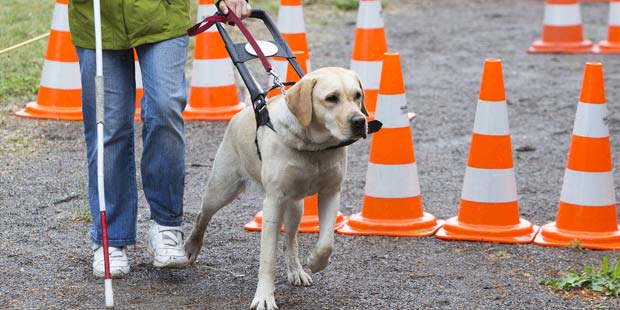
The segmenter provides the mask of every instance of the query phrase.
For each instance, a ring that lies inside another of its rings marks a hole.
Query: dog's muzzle
[[[366,119],[364,116],[360,115],[356,115],[352,117],[351,116],[350,123],[352,130],[352,132],[354,137],[360,137],[365,139],[367,136],[367,132]]]

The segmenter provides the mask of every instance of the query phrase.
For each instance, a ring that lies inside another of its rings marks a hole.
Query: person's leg
[[[143,126],[142,136],[143,148],[141,170],[144,193],[151,210],[151,218],[154,222],[147,235],[147,247],[154,256],[154,265],[158,267],[185,267],[188,261],[183,250],[183,233],[181,227],[183,219],[183,202],[185,171],[185,147],[184,122],[182,114],[187,102],[185,75],[188,37],[184,36],[150,44],[146,44],[136,48],[141,67],[144,95],[141,102]]]
[[[144,93],[141,103],[142,111],[143,129],[142,133],[143,149],[141,164],[142,181],[145,195],[151,209],[151,217],[157,224],[165,226],[178,226],[182,224],[185,169],[185,147],[184,124],[182,113],[186,105],[187,99],[185,77],[185,66],[187,55],[188,36],[183,36],[159,42],[136,47],[142,74]]]
[[[103,58],[105,117],[104,122],[104,177],[109,246],[114,247],[122,247],[136,243],[137,199],[136,178],[134,152],[134,137],[133,116],[135,112],[135,89],[134,62],[132,50],[104,51]],[[93,222],[90,233],[90,238],[94,244],[101,245],[101,229],[99,215],[99,205],[97,181],[97,142],[95,88],[94,78],[96,73],[95,50],[77,48],[81,74],[82,92],[82,105],[84,124],[84,132],[87,150],[88,172],[88,190],[90,206]]]

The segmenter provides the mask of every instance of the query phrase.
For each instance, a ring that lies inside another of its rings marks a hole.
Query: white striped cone
[[[604,54],[620,53],[620,0],[611,0],[609,8],[608,23],[608,30],[607,39],[599,42],[594,48],[593,51],[596,53],[606,53]]]
[[[16,115],[22,117],[62,120],[82,120],[81,97],[81,85],[79,64],[75,48],[71,42],[68,18],[68,0],[57,0],[55,5],[46,55],[44,61],[37,101],[28,103],[25,108],[17,112]]]
[[[501,64],[500,59],[486,59],[484,68],[479,99],[477,105],[469,156],[462,191],[458,216],[448,219],[443,227],[437,232],[436,236],[441,239],[452,240],[463,240],[514,243],[531,243],[538,228],[527,221],[519,218],[519,214],[508,119]]]
[[[305,53],[306,57],[306,67],[308,68],[308,72],[312,71],[309,50],[307,41],[302,2],[301,0],[280,0],[280,4],[279,9],[277,23],[278,28],[292,51],[301,51]],[[288,61],[285,59],[279,57],[277,58],[272,58],[271,61],[272,67],[275,73],[282,78],[286,77]]]
[[[415,158],[415,154],[409,124],[405,91],[400,64],[400,58],[398,53],[385,53],[376,113],[376,117],[382,121],[383,125],[381,130],[373,134],[367,173],[363,204],[361,213],[353,214],[337,232],[342,234],[355,235],[408,236],[429,236],[435,233],[443,223],[430,214],[423,211],[422,201]]]
[[[535,41],[527,51],[530,53],[583,53],[590,52],[593,46],[592,42],[583,38],[583,29],[579,4],[577,0],[546,0],[542,34],[541,39]]]
[[[613,173],[610,144],[609,132],[607,124],[607,111],[604,88],[602,65],[598,63],[586,63],[583,83],[572,135],[570,148],[565,172],[556,221],[543,226],[534,242],[539,245],[550,246],[565,246],[577,241],[580,246],[586,248],[607,250],[614,249],[620,249],[620,228],[617,221],[616,203],[614,194]]]
[[[358,11],[354,43],[350,68],[359,74],[365,93],[366,108],[373,119],[376,106],[382,67],[382,61],[384,53],[387,52],[387,45],[383,20],[381,16],[381,1],[377,0],[360,0]]]
[[[244,108],[244,104],[239,102],[232,63],[225,49],[224,44],[215,27],[208,30],[196,36],[194,59],[191,74],[189,103],[183,113],[185,120],[229,120],[239,111]],[[208,16],[213,15],[216,11],[213,0],[200,0],[198,10],[198,19],[201,20]]]

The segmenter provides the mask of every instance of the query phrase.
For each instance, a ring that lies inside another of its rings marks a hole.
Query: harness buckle
[[[266,125],[268,127],[272,130],[275,131],[271,122],[270,123],[270,119],[266,103],[263,96],[258,96],[260,97],[256,99],[254,106],[254,111],[255,117],[257,124],[257,128],[262,125]]]
[[[282,95],[286,95],[286,90],[284,85],[280,78],[273,70],[274,69],[270,69],[267,73],[273,77],[273,83],[274,85],[279,87],[281,91]]]

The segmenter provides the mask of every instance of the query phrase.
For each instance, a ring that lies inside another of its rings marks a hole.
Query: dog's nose
[[[351,125],[354,136],[366,138],[366,119],[364,116],[360,115],[354,115],[350,120]]]

